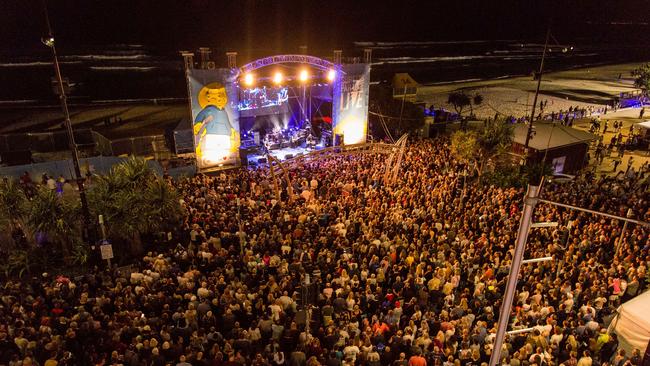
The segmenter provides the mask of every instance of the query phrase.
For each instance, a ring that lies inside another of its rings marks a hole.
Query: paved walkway
[[[624,140],[630,135],[630,126],[639,122],[650,119],[650,108],[646,108],[645,114],[649,118],[639,119],[640,108],[631,108],[605,114],[600,116],[601,129],[597,134],[603,135],[603,141],[606,146],[617,133],[614,133],[613,124],[615,120],[623,123],[621,130]],[[616,174],[627,169],[628,160],[633,157],[632,167],[637,171],[645,162],[650,161],[650,151],[646,150],[625,150],[623,157],[619,158],[615,147],[608,157],[603,158],[602,163],[597,166],[596,172],[606,174]],[[574,121],[574,128],[588,131],[590,127],[590,122],[593,117],[589,117]],[[592,145],[590,152],[591,159],[589,164],[592,166],[597,163],[595,156],[595,145]],[[608,129],[604,136],[602,133],[605,121],[608,121]],[[615,161],[620,160],[616,171],[614,171]]]

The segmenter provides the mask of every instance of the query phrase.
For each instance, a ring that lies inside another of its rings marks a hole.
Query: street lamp
[[[541,84],[543,70],[546,53],[547,51],[550,34],[550,26],[547,31],[544,47],[540,64],[539,72],[536,73],[537,79],[537,83],[536,90],[532,107],[531,117],[529,122],[529,126],[525,141],[524,148],[526,161],[528,158],[528,154],[529,142],[533,134],[533,122],[535,118],[535,112],[536,106]]]
[[[80,196],[83,219],[82,235],[84,240],[88,242],[90,232],[89,228],[90,224],[90,215],[83,180],[80,169],[78,152],[71,123],[70,116],[67,104],[67,99],[62,78],[57,55],[55,46],[55,42],[49,19],[46,2],[43,0],[43,4],[48,33],[48,37],[41,40],[44,44],[52,50],[53,62],[55,72],[58,84],[58,93],[64,117],[64,123],[67,132],[70,148],[72,153],[72,157],[75,174],[75,178],[77,182]]]

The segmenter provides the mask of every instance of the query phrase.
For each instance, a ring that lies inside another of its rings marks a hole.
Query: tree
[[[634,83],[635,87],[642,89],[643,92],[647,94],[650,89],[650,63],[645,63],[631,72],[632,76],[635,77]]]
[[[511,147],[514,130],[513,126],[501,120],[494,120],[486,123],[483,129],[476,131],[458,131],[453,134],[451,142],[452,153],[460,160],[468,164],[473,165],[480,179],[486,164],[492,162],[507,152]]]
[[[479,157],[478,153],[480,149],[478,142],[479,137],[477,131],[471,130],[468,131],[460,130],[452,134],[451,139],[451,151],[457,159],[467,165],[474,164]]]
[[[447,102],[453,106],[458,115],[462,118],[462,112],[465,107],[471,106],[471,101],[469,96],[463,91],[454,91],[449,94]]]
[[[18,184],[10,180],[0,183],[0,227],[4,235],[6,233],[10,234],[16,245],[18,238],[17,234],[24,229],[24,222],[29,209],[28,204],[29,203],[25,194]],[[25,233],[23,231],[23,238]]]
[[[67,263],[74,247],[81,242],[80,228],[81,216],[80,206],[76,199],[70,199],[58,196],[54,191],[44,187],[40,187],[31,202],[30,208],[27,221],[28,225],[32,231],[38,237],[43,237],[43,241],[51,244],[63,254],[64,261]]]
[[[143,253],[142,235],[163,230],[170,225],[177,224],[180,217],[181,211],[178,192],[160,177],[156,176],[144,159],[131,158],[113,167],[108,175],[98,176],[95,183],[89,192],[89,203],[94,216],[103,215],[106,225],[109,237],[126,241],[132,254],[137,255]]]

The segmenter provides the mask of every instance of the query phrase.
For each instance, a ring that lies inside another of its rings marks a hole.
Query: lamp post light
[[[527,133],[524,146],[524,150],[526,155],[525,159],[528,160],[528,153],[529,143],[532,136],[533,130],[533,122],[535,118],[535,111],[541,84],[544,65],[545,58],[548,46],[549,39],[550,35],[550,26],[547,31],[544,47],[540,64],[539,72],[536,74],[537,78],[537,84],[533,102],[531,116]]]
[[[50,48],[52,52],[53,64],[58,85],[57,93],[59,97],[64,117],[64,123],[67,133],[70,147],[72,154],[72,158],[76,181],[78,186],[83,218],[83,223],[82,232],[83,238],[86,242],[91,238],[89,237],[90,215],[84,185],[84,181],[80,170],[78,149],[75,141],[68,108],[66,95],[55,46],[55,42],[48,15],[46,0],[42,0],[45,14],[45,18],[48,32],[48,37],[42,40],[43,44]]]

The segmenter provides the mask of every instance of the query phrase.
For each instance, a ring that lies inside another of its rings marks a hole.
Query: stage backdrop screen
[[[367,134],[368,116],[369,85],[370,79],[370,66],[366,64],[350,64],[346,65],[342,65],[343,75],[337,82],[333,103],[334,124],[333,133],[343,135],[344,144],[350,144],[365,143]]]
[[[193,69],[188,72],[189,91],[191,99],[193,137],[198,169],[203,170],[224,165],[240,165],[239,153],[240,140],[238,104],[238,93],[236,87],[236,72],[230,69],[203,70],[199,69]]]

